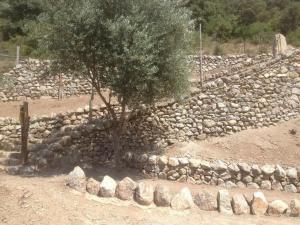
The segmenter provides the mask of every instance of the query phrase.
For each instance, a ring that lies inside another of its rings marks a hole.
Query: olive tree
[[[150,106],[154,103],[164,98],[175,98],[181,96],[183,92],[187,90],[188,84],[186,61],[186,54],[189,44],[189,31],[192,26],[189,13],[186,9],[179,6],[177,1],[167,0],[153,0],[149,1],[141,0],[58,0],[49,3],[47,12],[39,16],[39,21],[36,25],[36,31],[40,36],[39,43],[56,63],[52,65],[61,70],[81,74],[90,82],[106,106],[111,122],[111,127],[115,156],[118,161],[122,153],[121,137],[128,117],[142,106]]]

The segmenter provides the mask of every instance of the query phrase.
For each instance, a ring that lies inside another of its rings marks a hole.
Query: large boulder
[[[194,198],[194,202],[199,208],[199,209],[207,211],[213,211],[217,210],[218,206],[217,203],[217,197],[212,194],[206,191],[201,191],[197,193]]]
[[[251,202],[251,210],[252,214],[257,215],[264,215],[266,212],[268,208],[268,203],[263,193],[258,191],[253,194],[253,198]]]
[[[287,209],[288,209],[288,205],[284,202],[280,200],[276,200],[272,201],[269,205],[268,210],[268,214],[271,215],[275,216],[279,216],[285,213],[286,213]]]
[[[186,186],[185,188],[181,189],[181,191],[177,194],[175,195],[171,201],[171,207],[176,210],[184,210],[192,208],[193,204],[193,199],[192,195],[190,191]]]
[[[70,172],[67,178],[66,183],[68,186],[80,192],[85,192],[86,190],[86,177],[84,171],[78,166],[76,167],[75,167],[73,171]]]
[[[116,191],[116,195],[119,199],[124,200],[129,200],[133,198],[134,192],[136,188],[137,185],[136,184],[131,178],[127,177],[126,177],[117,184]]]
[[[233,213],[231,205],[231,199],[228,191],[226,190],[219,190],[217,199],[218,203],[218,207],[219,211],[221,214],[232,215]]]
[[[117,184],[115,180],[112,178],[108,176],[105,176],[102,181],[100,185],[100,196],[105,197],[113,197],[115,196],[115,192]]]
[[[163,185],[157,185],[154,192],[154,201],[157,206],[164,207],[169,207],[171,203],[171,200],[172,196],[168,187]]]
[[[293,199],[290,203],[290,216],[295,217],[300,217],[300,201],[296,199]]]
[[[99,182],[96,180],[92,178],[89,178],[87,182],[87,184],[86,188],[88,192],[89,193],[94,195],[98,195],[100,191],[100,182]]]
[[[237,194],[233,196],[232,201],[232,205],[234,213],[238,215],[246,214],[250,214],[250,208],[243,194]]]
[[[139,182],[137,186],[135,195],[135,199],[137,202],[138,203],[142,205],[151,205],[153,203],[154,195],[154,190],[152,185],[144,183],[145,182]]]

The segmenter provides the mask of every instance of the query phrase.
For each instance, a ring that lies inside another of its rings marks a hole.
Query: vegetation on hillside
[[[212,40],[219,43],[238,41],[256,44],[270,44],[273,34],[280,32],[287,36],[288,42],[296,46],[300,46],[300,0],[213,0],[172,0],[176,3],[179,2],[182,7],[188,8],[192,12],[191,19],[195,21],[195,32],[199,30],[199,23],[202,23],[206,40]],[[65,1],[39,0],[0,0],[0,52],[5,51],[10,53],[15,51],[15,45],[22,45],[22,55],[40,55],[40,52],[36,52],[37,43],[30,33],[32,29],[28,29],[41,13],[47,11],[47,7],[48,3],[55,2],[58,4]],[[119,5],[124,1],[119,0]],[[197,43],[197,37],[194,42]]]

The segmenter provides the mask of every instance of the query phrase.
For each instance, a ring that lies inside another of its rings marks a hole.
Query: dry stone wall
[[[59,76],[54,76],[46,75],[45,73],[49,67],[50,63],[49,61],[43,61],[30,59],[30,60],[25,61],[18,65],[12,70],[4,75],[8,81],[6,85],[0,89],[0,102],[17,101],[23,99],[29,99],[52,98],[58,98],[59,86]],[[69,74],[61,74],[64,86],[64,96],[83,95],[91,93],[91,85],[86,81],[80,77],[76,77]]]
[[[225,188],[241,188],[246,187],[254,189],[277,190],[295,193],[300,193],[300,163],[298,168],[292,167],[283,167],[279,165],[250,165],[246,163],[240,163],[226,162],[219,160],[211,162],[203,160],[184,157],[179,158],[175,157],[169,157],[162,155],[139,154],[137,153],[127,152],[123,159],[126,165],[140,170],[146,175],[158,178],[181,182],[186,182],[194,184],[208,184],[221,186]]]
[[[127,151],[140,152],[147,151],[151,152],[161,150],[177,141],[201,140],[209,136],[222,136],[247,129],[273,125],[278,122],[298,117],[300,113],[300,56],[299,51],[293,55],[271,63],[260,64],[250,70],[229,76],[223,77],[206,82],[203,87],[197,86],[192,87],[192,93],[179,102],[160,103],[148,110],[141,112],[130,120],[126,128],[126,132],[122,138],[124,147]],[[92,162],[101,162],[111,159],[113,153],[110,134],[110,124],[105,108],[95,107],[93,111],[93,121],[88,123],[88,108],[81,108],[74,112],[53,115],[48,117],[32,118],[30,128],[31,160],[43,165],[51,164],[57,159],[63,160],[67,157],[74,162],[81,160]],[[0,118],[0,147],[15,149],[19,149],[20,127],[18,121],[10,118]]]

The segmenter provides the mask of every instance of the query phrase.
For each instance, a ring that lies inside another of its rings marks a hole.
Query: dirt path
[[[33,100],[29,101],[29,112],[31,116],[51,115],[51,113],[61,113],[69,111],[73,111],[81,107],[88,106],[90,98],[90,96],[80,96],[78,97],[72,97],[64,99],[60,101],[56,99],[47,99]],[[0,101],[0,117],[8,117],[19,118],[19,110],[21,102],[17,101],[15,102],[9,102],[5,103]],[[97,97],[95,97],[94,104],[99,105],[103,102]]]
[[[284,224],[289,225],[300,223],[300,219],[296,218],[280,217],[281,218],[262,216],[264,217],[257,217],[249,215],[245,216],[223,216],[216,212],[209,212],[201,211],[195,208],[184,212],[175,211],[168,208],[158,208],[153,206],[147,207],[141,207],[132,201],[128,202],[124,202],[117,199],[104,199],[76,193],[64,185],[65,176],[63,175],[48,177],[39,177],[27,178],[17,177],[0,174],[0,197],[1,201],[0,208],[0,225],[55,225],[59,224],[68,225],[112,225],[116,224],[121,225],[159,225],[168,224],[173,225],[218,224],[222,225],[233,224],[245,225],[264,224],[280,225]],[[167,183],[176,190],[184,184],[172,183]],[[286,194],[282,194],[281,199],[284,195],[288,201],[292,196]],[[191,190],[198,190],[199,186],[191,186]],[[146,181],[154,184],[159,181]],[[270,194],[266,196],[270,199]],[[203,186],[199,188],[208,188]],[[215,189],[211,186],[210,189]]]
[[[256,164],[268,164],[266,163],[275,164],[300,166],[300,118],[281,123],[275,126],[257,129],[251,129],[220,138],[210,138],[206,140],[195,143],[179,144],[167,150],[167,155],[183,155],[188,154],[194,157],[198,157],[209,160],[220,159],[231,161],[235,161],[246,162]],[[298,132],[294,135],[289,132],[293,129]]]

